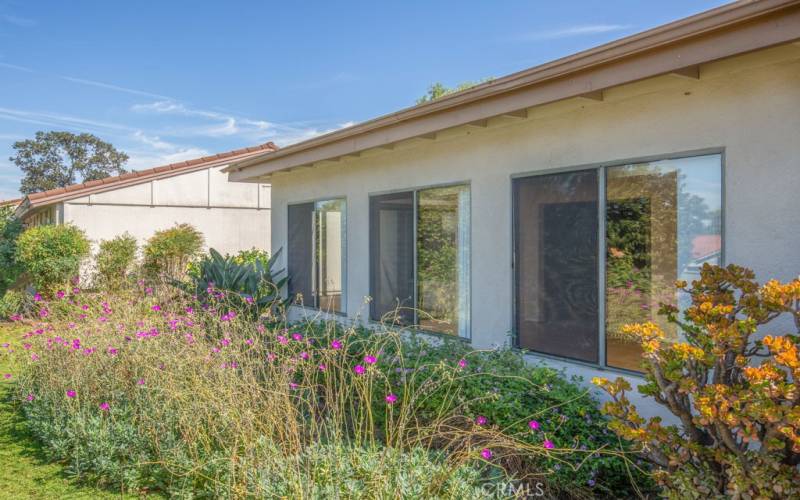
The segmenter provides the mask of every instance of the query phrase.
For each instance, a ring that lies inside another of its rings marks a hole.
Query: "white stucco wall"
[[[472,345],[482,348],[504,343],[512,327],[512,216],[511,179],[515,174],[713,148],[724,148],[724,249],[726,262],[752,267],[760,278],[792,279],[800,272],[800,51],[796,44],[702,66],[700,80],[664,76],[608,90],[602,103],[573,99],[529,110],[528,120],[495,119],[489,129],[465,128],[443,132],[435,142],[422,139],[400,145],[393,151],[368,151],[358,158],[272,176],[272,211],[273,249],[287,246],[287,203],[342,196],[347,198],[347,311],[367,316],[362,301],[369,293],[369,254],[368,205],[370,194],[446,183],[469,182],[472,188]],[[610,374],[605,370],[548,359],[544,362],[587,377]]]
[[[63,204],[63,222],[70,222],[85,230],[94,247],[102,240],[107,240],[126,232],[136,237],[141,246],[158,230],[166,229],[178,223],[190,223],[204,234],[207,247],[215,248],[224,254],[252,248],[269,249],[271,245],[270,234],[270,186],[265,184],[244,184],[227,182],[227,176],[219,171],[224,167],[216,167],[187,173],[128,187],[116,189],[68,201]]]

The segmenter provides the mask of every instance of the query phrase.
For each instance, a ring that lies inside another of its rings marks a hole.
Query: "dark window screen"
[[[592,362],[598,362],[598,194],[597,175],[595,171],[538,176],[514,180],[514,187],[516,302],[516,327],[519,347],[539,352]]]
[[[370,291],[372,299],[371,310],[371,319],[378,321],[396,321],[402,324],[411,324],[414,320],[414,192],[405,192],[376,196],[370,198],[370,256],[371,276]]]
[[[315,306],[312,285],[312,275],[313,271],[312,254],[313,219],[314,203],[304,203],[306,204],[290,205],[288,209],[288,289],[289,297],[292,301],[296,300],[298,294],[302,294],[302,303],[309,306]]]

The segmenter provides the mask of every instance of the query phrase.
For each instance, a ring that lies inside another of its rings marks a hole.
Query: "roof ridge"
[[[92,180],[30,194],[24,197],[30,200],[38,200],[61,194],[102,186],[111,185],[126,180],[136,178],[148,178],[169,171],[177,171],[192,167],[204,165],[239,156],[247,156],[256,152],[275,151],[280,148],[270,141],[256,146],[252,146],[192,159],[125,173],[96,180]]]

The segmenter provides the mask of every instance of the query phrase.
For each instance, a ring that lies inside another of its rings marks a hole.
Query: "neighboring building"
[[[19,199],[0,200],[0,208],[5,207],[9,207],[14,208],[18,206],[21,201],[21,199],[17,198]]]
[[[687,302],[670,288],[676,279],[696,272],[697,259],[751,266],[760,278],[793,279],[800,268],[800,1],[766,0],[731,4],[282,149],[233,163],[227,170],[232,181],[272,183],[272,248],[283,248],[290,275],[289,294],[302,293],[305,305],[375,322],[388,317],[432,331],[456,335],[481,348],[510,342],[534,353],[531,357],[589,378],[609,371],[624,374],[634,381],[641,350],[619,333],[622,323],[654,319],[658,301]]]
[[[228,182],[226,176],[221,170],[234,161],[277,150],[275,144],[267,143],[262,145],[191,160],[28,195],[21,201],[16,213],[28,225],[72,223],[81,228],[95,244],[127,232],[136,237],[141,245],[158,230],[166,229],[178,223],[189,223],[202,232],[208,247],[212,247],[223,253],[231,253],[250,248],[270,249],[270,187],[268,183],[242,184]]]

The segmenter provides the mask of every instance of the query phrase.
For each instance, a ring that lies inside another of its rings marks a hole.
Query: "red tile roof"
[[[161,166],[139,171],[135,171],[105,178],[31,194],[27,196],[22,200],[25,205],[24,210],[47,205],[54,203],[120,187],[125,187],[142,183],[159,178],[169,177],[218,165],[223,165],[234,160],[240,160],[258,154],[279,150],[273,142],[268,142],[257,146],[244,148],[231,151]]]
[[[13,207],[17,206],[22,201],[21,197],[16,199],[0,200],[0,207],[10,206]]]

